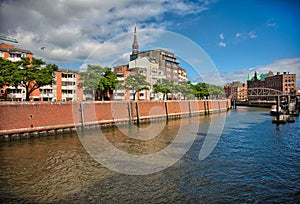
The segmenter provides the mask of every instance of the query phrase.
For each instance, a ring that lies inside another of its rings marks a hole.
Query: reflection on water
[[[228,113],[224,131],[215,149],[205,160],[199,161],[198,156],[208,131],[211,117],[218,117],[218,115],[196,117],[172,120],[165,126],[160,134],[148,140],[139,140],[135,137],[126,137],[127,132],[142,132],[138,137],[146,133],[134,125],[130,127],[123,126],[121,130],[116,128],[105,128],[101,130],[107,139],[120,150],[138,155],[154,153],[168,146],[174,139],[182,122],[189,124],[199,124],[194,143],[185,156],[171,167],[159,172],[142,176],[133,176],[116,173],[97,163],[86,152],[76,134],[53,136],[24,141],[19,141],[0,144],[0,151],[1,163],[0,168],[0,201],[9,203],[32,202],[84,203],[88,202],[97,203],[103,202],[108,203],[140,203],[144,202],[151,203],[167,202],[180,203],[186,202],[195,203],[239,203],[243,202],[258,203],[272,202],[285,203],[298,203],[300,188],[300,135],[300,118],[296,118],[296,123],[283,125],[278,127],[271,123],[271,117],[266,114],[267,109],[239,108]],[[157,129],[160,121],[149,124],[140,125],[144,130],[151,131],[157,122]],[[87,135],[97,134],[97,131],[89,131]],[[186,138],[190,136],[187,130]]]

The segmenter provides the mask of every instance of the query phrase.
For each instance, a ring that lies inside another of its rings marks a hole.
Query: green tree
[[[17,87],[20,86],[25,87],[26,91],[26,101],[30,101],[30,96],[33,91],[43,86],[47,85],[51,85],[53,81],[53,75],[58,68],[56,64],[48,64],[44,67],[41,66],[46,64],[40,59],[32,58],[31,62],[29,58],[21,58],[21,60],[17,62],[11,62],[7,60],[1,60],[1,71],[2,79],[1,77],[2,82],[8,83],[9,85]]]
[[[101,96],[101,100],[107,99],[109,98],[108,95],[112,95],[113,93],[113,92],[119,84],[119,82],[115,73],[110,70],[112,69],[108,68],[104,68],[104,72],[103,72],[98,85],[98,89],[100,90]]]
[[[205,83],[199,83],[195,85],[192,85],[192,87],[194,94],[198,99],[202,99],[209,96],[209,92],[207,86],[207,84]]]
[[[159,79],[153,86],[154,91],[157,93],[162,93],[164,94],[163,99],[164,100],[165,100],[168,93],[174,93],[176,91],[175,87],[174,82],[173,80],[161,79]]]
[[[143,90],[149,90],[150,83],[146,82],[146,77],[143,75],[136,73],[132,74],[131,74],[126,78],[125,83],[126,89],[130,89],[134,91],[133,101],[136,97],[136,93]]]
[[[193,94],[193,91],[190,81],[179,81],[181,82],[177,82],[179,83],[175,86],[176,92],[181,93],[184,97],[184,101],[188,95]]]
[[[105,97],[108,98],[107,93],[111,94],[118,84],[117,78],[115,74],[111,70],[111,68],[107,67],[104,68],[100,66],[96,65],[88,65],[87,70],[83,72],[80,73],[81,77],[81,82],[79,83],[79,87],[91,92],[95,100],[104,100]],[[99,91],[99,96],[98,94]]]
[[[212,84],[207,84],[208,92],[209,90],[209,95],[212,97],[219,98],[219,96],[221,96],[225,94],[224,89],[222,86],[220,86]]]

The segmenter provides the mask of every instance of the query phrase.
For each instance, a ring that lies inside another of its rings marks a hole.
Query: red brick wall
[[[6,103],[0,103],[0,115],[1,119],[0,128],[0,135],[7,134],[11,134],[19,132],[29,132],[43,130],[49,130],[59,128],[67,128],[81,125],[81,121],[80,102],[38,102]],[[229,100],[224,100],[220,101],[172,101],[136,101],[94,102],[87,102],[83,103],[83,109],[84,123],[87,125],[107,123],[110,123],[129,120],[128,110],[128,106],[130,106],[131,119],[136,119],[136,103],[138,103],[139,116],[141,120],[151,117],[166,117],[166,104],[167,102],[169,116],[185,114],[189,114],[189,105],[192,113],[204,113],[204,102],[208,102],[210,111],[214,109],[219,111],[219,106],[223,111],[227,109],[227,103],[230,108],[231,105]]]

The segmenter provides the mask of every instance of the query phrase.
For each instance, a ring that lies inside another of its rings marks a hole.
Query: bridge
[[[283,95],[283,93],[281,91],[273,89],[261,87],[256,87],[258,88],[248,88],[247,91],[247,96],[254,97],[275,97]]]

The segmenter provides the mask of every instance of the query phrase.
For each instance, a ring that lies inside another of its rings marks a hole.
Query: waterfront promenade
[[[101,102],[32,102],[2,103],[0,104],[1,114],[3,118],[0,128],[0,132],[1,140],[12,140],[24,138],[37,137],[45,135],[67,132],[74,132],[78,128],[91,128],[95,126],[113,125],[117,123],[140,123],[141,121],[153,119],[167,119],[174,117],[208,114],[226,111],[231,108],[231,104],[230,100],[187,100],[183,101],[123,101]]]

